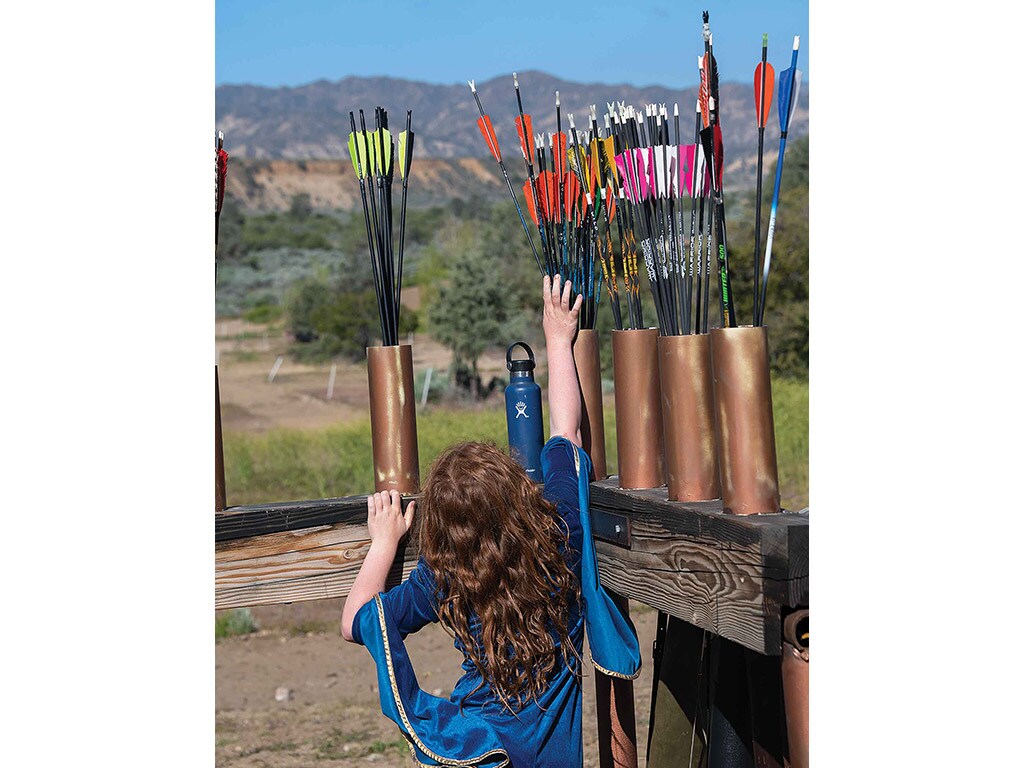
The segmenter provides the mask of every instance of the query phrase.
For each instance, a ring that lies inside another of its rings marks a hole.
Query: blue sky
[[[684,87],[696,84],[696,56],[702,53],[701,10],[708,9],[722,81],[750,81],[760,56],[761,33],[769,33],[769,59],[779,71],[789,65],[793,35],[801,35],[800,67],[808,81],[808,0],[735,0],[731,2],[653,0],[635,4],[597,0],[585,2],[471,2],[467,0],[391,0],[362,2],[317,0],[216,0],[216,84],[247,83],[271,86],[299,85],[319,79],[337,80],[349,75],[382,75],[447,84],[508,74],[514,70],[540,69],[570,80]]]

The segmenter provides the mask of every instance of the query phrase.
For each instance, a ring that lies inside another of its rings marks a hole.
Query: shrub
[[[258,628],[250,610],[246,608],[241,608],[219,613],[215,616],[215,638],[219,640],[227,637],[243,635],[255,632]]]

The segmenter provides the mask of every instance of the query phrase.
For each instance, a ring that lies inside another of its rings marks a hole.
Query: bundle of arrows
[[[724,151],[719,115],[719,78],[707,12],[703,16],[704,53],[697,58],[700,81],[696,103],[693,143],[682,144],[678,103],[670,119],[666,105],[649,104],[639,110],[623,103],[609,104],[601,126],[595,106],[590,106],[589,125],[578,130],[573,114],[568,114],[569,134],[563,132],[560,96],[555,92],[556,133],[532,134],[532,116],[524,111],[517,74],[512,77],[519,115],[515,121],[527,177],[522,189],[534,230],[527,223],[503,160],[491,120],[485,111],[473,81],[468,81],[480,115],[478,125],[491,154],[498,162],[541,273],[566,278],[584,298],[580,328],[594,328],[602,286],[608,293],[616,329],[645,327],[640,292],[639,261],[643,262],[662,336],[708,332],[714,282],[721,326],[737,326],[732,294],[723,185]],[[786,134],[798,94],[800,73],[795,69],[798,41],[794,42],[793,65],[781,74],[779,84],[780,150],[764,261],[760,259],[760,207],[764,128],[774,88],[774,72],[767,60],[767,35],[762,38],[762,62],[755,71],[755,96],[759,134],[758,186],[754,267],[755,272],[754,325],[762,324]],[[619,282],[620,274],[626,307],[623,313]]]
[[[392,201],[392,187],[396,149],[388,125],[387,111],[378,105],[375,109],[375,125],[368,131],[363,110],[359,110],[359,126],[357,130],[354,112],[350,112],[351,131],[348,141],[349,154],[359,185],[366,229],[367,240],[379,313],[383,346],[398,346],[399,313],[401,304],[401,281],[403,265],[408,181],[413,155],[414,134],[411,128],[411,111],[407,112],[405,130],[399,133],[397,144],[397,157],[402,186],[396,269]]]

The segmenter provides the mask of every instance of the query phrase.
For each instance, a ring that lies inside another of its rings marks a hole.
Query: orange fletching
[[[616,199],[613,193],[613,187],[610,183],[606,189],[605,202],[608,212],[608,219],[609,223],[614,220],[616,209]]]
[[[580,184],[578,178],[575,174],[571,173],[565,177],[565,199],[564,197],[566,221],[573,221],[573,212],[575,204],[580,192]]]
[[[538,225],[538,219],[536,203],[534,197],[532,186],[528,179],[523,186],[523,190],[529,213],[535,225]]]
[[[757,112],[757,120],[758,128],[764,128],[767,122],[770,111],[774,89],[775,79],[775,72],[773,66],[769,63],[759,63],[755,69],[754,82],[754,90],[755,108]],[[762,76],[764,76],[764,95],[761,91]]]
[[[552,221],[558,208],[556,203],[557,193],[557,185],[552,185],[553,175],[550,171],[545,171],[538,175],[537,181],[538,191],[541,201],[541,207],[546,221]]]
[[[532,164],[535,153],[535,148],[534,139],[532,131],[532,117],[528,114],[524,114],[525,122],[525,136],[524,133],[524,120],[518,117],[515,120],[517,130],[520,140],[521,149],[527,161]]]
[[[497,161],[501,162],[500,148],[489,116],[483,116],[477,120],[478,127],[484,137],[490,151]]]

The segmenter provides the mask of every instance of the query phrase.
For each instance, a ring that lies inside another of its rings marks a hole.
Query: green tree
[[[302,222],[308,219],[313,214],[313,208],[311,202],[311,196],[307,193],[299,193],[292,196],[290,205],[289,214],[294,220]]]
[[[428,328],[435,338],[453,351],[455,369],[464,364],[471,370],[473,384],[473,395],[477,395],[478,365],[480,356],[491,346],[509,343],[525,334],[529,325],[528,318],[510,283],[509,265],[494,252],[477,246],[462,251],[453,256],[450,263],[447,282],[437,287],[435,295],[427,310]]]
[[[305,278],[294,283],[288,293],[286,304],[289,332],[301,343],[308,343],[317,339],[318,331],[315,318],[331,301],[331,290],[324,282],[311,278]]]

